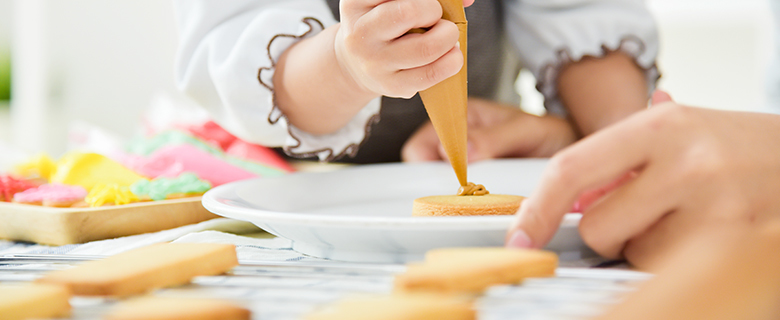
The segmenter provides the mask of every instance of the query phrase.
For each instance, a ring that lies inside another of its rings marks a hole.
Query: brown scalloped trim
[[[656,87],[657,82],[662,77],[655,61],[651,66],[645,68],[638,63],[638,59],[646,50],[646,45],[642,39],[635,35],[629,35],[622,37],[616,48],[612,49],[603,44],[601,47],[602,51],[600,56],[588,55],[588,54],[581,56],[579,60],[575,60],[571,58],[570,48],[567,47],[560,49],[556,52],[557,60],[544,66],[537,82],[536,88],[544,97],[544,105],[549,111],[552,106],[552,103],[560,100],[557,88],[550,96],[542,90],[549,86],[549,81],[557,84],[557,79],[561,71],[566,65],[580,61],[585,58],[599,58],[611,53],[619,50],[627,54],[632,57],[636,66],[645,72],[646,78],[649,75],[654,75],[654,79],[647,79],[653,82],[648,84],[648,99],[652,94],[652,89]],[[638,44],[639,47],[633,52],[627,49],[627,43]]]
[[[271,52],[271,48],[274,41],[280,38],[291,38],[299,40],[308,36],[318,26],[320,30],[325,28],[323,23],[318,19],[311,17],[305,17],[301,21],[309,26],[309,30],[300,35],[282,34],[278,34],[272,37],[266,48],[268,57],[271,62],[271,67],[261,67],[258,71],[257,79],[261,85],[271,91],[273,99],[272,100],[273,106],[268,117],[268,122],[272,125],[277,124],[280,119],[284,118],[288,124],[287,129],[289,135],[296,141],[295,145],[286,145],[281,148],[288,156],[298,158],[304,158],[319,157],[320,154],[326,152],[328,156],[320,161],[328,162],[336,160],[346,156],[354,158],[360,147],[369,137],[371,130],[371,126],[379,121],[380,117],[378,113],[370,118],[367,122],[365,128],[365,134],[363,140],[359,143],[355,143],[348,145],[341,153],[334,155],[333,148],[325,148],[307,152],[299,153],[294,152],[290,149],[301,147],[301,140],[292,131],[287,116],[279,109],[273,86],[273,83],[267,83],[263,80],[262,75],[263,71],[268,71],[275,70],[277,61],[275,61]]]

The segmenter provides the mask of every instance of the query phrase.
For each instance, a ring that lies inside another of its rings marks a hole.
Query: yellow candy
[[[99,154],[91,153],[86,153],[72,152],[63,156],[57,163],[56,172],[50,177],[50,182],[81,186],[88,190],[99,184],[116,184],[119,186],[128,186],[140,179],[145,179],[119,163]]]
[[[109,184],[96,184],[90,191],[84,200],[92,207],[99,207],[105,204],[110,204],[121,205],[139,201],[139,199],[135,194],[131,192],[129,186],[121,186],[115,183]]]

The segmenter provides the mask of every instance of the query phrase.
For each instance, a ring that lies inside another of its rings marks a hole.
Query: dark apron
[[[495,96],[499,81],[502,53],[501,40],[503,36],[502,0],[479,0],[465,10],[469,26],[468,31],[468,87],[469,95],[489,99]],[[404,99],[383,97],[380,112],[380,121],[372,126],[369,137],[365,140],[354,158],[345,156],[332,162],[365,164],[369,163],[396,162],[401,161],[401,149],[406,140],[423,124],[429,120],[419,95],[415,95],[412,99]],[[336,19],[339,20],[339,0],[326,0]]]

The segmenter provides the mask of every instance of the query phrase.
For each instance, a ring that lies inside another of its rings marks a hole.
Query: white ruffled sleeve
[[[177,0],[175,4],[180,36],[180,45],[176,59],[176,79],[178,87],[209,111],[215,121],[235,135],[245,140],[271,147],[281,147],[290,155],[304,157],[317,156],[322,160],[331,160],[346,154],[354,154],[373,123],[378,120],[380,100],[376,99],[363,108],[345,127],[335,133],[326,135],[313,135],[296,128],[288,123],[287,119],[275,103],[272,78],[276,62],[284,51],[299,40],[316,35],[326,27],[336,23],[332,13],[324,0],[238,0],[224,1],[202,0]]]
[[[570,62],[577,61],[587,56],[600,57],[609,52],[619,50],[633,57],[638,66],[644,70],[648,85],[648,95],[652,92],[660,75],[655,63],[658,50],[658,37],[655,23],[643,0],[507,0],[506,5],[505,22],[507,26],[509,39],[518,50],[524,67],[528,68],[537,78],[537,89],[545,96],[545,106],[549,112],[560,115],[567,113],[558,96],[557,87],[557,77],[561,67]]]

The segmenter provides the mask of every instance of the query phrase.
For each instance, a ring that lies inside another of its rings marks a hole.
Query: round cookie
[[[415,199],[413,205],[412,216],[461,216],[484,215],[511,215],[516,213],[525,197],[512,195],[494,194],[485,194],[487,195],[472,196],[468,195],[464,196],[452,195],[431,196]]]

